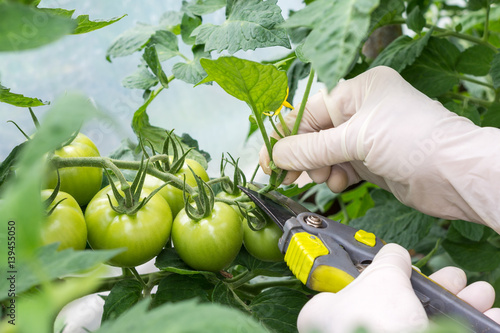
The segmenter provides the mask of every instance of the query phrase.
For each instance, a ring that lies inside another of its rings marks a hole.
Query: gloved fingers
[[[262,146],[260,151],[259,154],[259,163],[262,169],[265,174],[270,175],[272,171],[270,167],[269,168],[270,159],[269,155],[267,151],[266,146]]]
[[[454,294],[457,294],[466,287],[467,282],[467,278],[464,271],[456,267],[445,267],[437,271],[429,276],[430,280],[431,279],[446,289]]]
[[[293,183],[299,178],[302,173],[301,171],[288,171],[283,181],[282,182],[283,185],[289,185]]]
[[[326,182],[330,190],[335,193],[339,193],[346,189],[349,186],[357,183],[362,180],[353,168],[350,163],[340,163],[342,164],[333,165],[331,168],[329,177]]]
[[[315,183],[319,184],[323,183],[328,179],[330,175],[331,167],[327,166],[321,168],[313,170],[307,171],[307,172],[309,176]]]
[[[286,170],[305,171],[317,169],[349,161],[351,158],[347,150],[342,134],[344,129],[342,124],[342,127],[328,129],[323,131],[286,137],[278,141],[273,148],[273,159],[277,166]]]
[[[409,285],[409,280],[412,271],[411,258],[407,250],[403,247],[394,243],[390,243],[383,246],[381,250],[377,253],[372,262],[362,273],[359,278],[356,279],[356,281],[364,276],[368,275],[375,271],[383,269],[386,273],[388,269],[392,269],[399,272],[404,276],[404,280],[407,280]]]
[[[484,312],[491,308],[495,300],[495,291],[493,287],[488,283],[484,281],[480,281],[473,283],[466,287],[456,295],[471,305],[479,311]]]
[[[492,308],[484,312],[484,314],[499,324],[500,324],[500,308]]]

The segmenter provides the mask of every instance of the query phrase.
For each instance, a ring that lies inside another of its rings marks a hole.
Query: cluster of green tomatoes
[[[176,170],[175,176],[200,192],[212,192],[212,200],[202,217],[194,218],[186,209],[200,203],[189,199],[182,189],[144,172],[141,182],[128,183],[132,189],[124,189],[123,183],[113,182],[102,188],[103,178],[103,169],[96,167],[68,167],[58,169],[58,177],[55,171],[51,173],[45,190],[41,191],[43,201],[52,195],[52,199],[47,209],[48,215],[43,224],[41,237],[44,244],[59,242],[59,250],[70,248],[82,250],[88,246],[93,249],[124,249],[108,262],[111,266],[132,267],[140,265],[154,258],[165,247],[173,246],[183,261],[195,270],[218,271],[227,268],[236,257],[243,244],[249,253],[260,260],[269,261],[279,261],[284,259],[278,248],[278,240],[283,232],[272,222],[266,224],[258,230],[249,224],[241,206],[235,203],[245,194],[231,194],[221,191],[213,199],[213,191],[207,191],[209,178],[204,168],[196,160],[184,159],[181,167]],[[99,151],[93,142],[80,132],[72,141],[53,153],[61,158],[84,157],[99,157]],[[125,202],[138,199],[134,210],[119,209]],[[57,196],[53,199],[54,189],[58,187]],[[207,188],[200,190],[200,184],[204,184]]]

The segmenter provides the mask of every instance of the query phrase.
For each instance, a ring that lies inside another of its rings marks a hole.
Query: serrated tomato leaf
[[[73,32],[73,34],[80,34],[87,33],[92,31],[97,30],[112,24],[122,19],[125,15],[107,20],[97,20],[93,21],[89,20],[89,15],[80,15],[76,18],[77,26]]]
[[[117,333],[130,332],[153,333],[168,331],[169,332],[196,332],[213,333],[228,332],[251,333],[264,333],[268,331],[252,318],[237,310],[210,303],[199,303],[193,300],[189,300],[175,303],[167,303],[148,311],[149,302],[145,301],[140,302],[126,312],[114,321],[106,321],[96,333]]]
[[[204,51],[203,45],[195,45],[192,49],[194,59],[186,62],[185,63],[181,62],[177,63],[173,66],[172,71],[176,78],[191,84],[195,84],[199,82],[208,75],[200,64],[200,58],[209,58],[210,54]]]
[[[386,47],[377,57],[370,66],[370,68],[382,65],[390,67],[400,72],[413,63],[417,57],[421,54],[427,44],[432,33],[425,33],[422,37],[414,39],[405,35],[399,37]]]
[[[461,52],[457,60],[456,67],[457,71],[462,73],[469,74],[477,76],[483,76],[488,74],[490,70],[491,64],[495,55],[495,51],[485,46],[481,45],[474,45]]]
[[[482,239],[478,241],[474,241],[462,236],[461,232],[452,225],[449,229],[446,239],[442,243],[443,248],[444,248],[456,264],[460,265],[464,269],[477,272],[492,271],[500,266],[500,249],[491,244],[486,240]]]
[[[10,91],[10,89],[0,85],[0,102],[2,102],[16,106],[21,107],[32,107],[41,106],[47,104],[39,99],[38,98],[26,97],[21,94],[14,93]]]
[[[93,268],[97,265],[110,259],[122,251],[121,249],[92,251],[86,250],[80,251],[76,251],[72,249],[66,249],[61,251],[57,251],[58,243],[53,243],[38,249],[33,258],[29,258],[17,264],[17,268],[16,293],[20,294],[28,289],[41,283],[72,274],[77,273]],[[0,282],[0,297],[6,298],[9,287],[9,281],[3,278]]]
[[[162,68],[156,47],[156,45],[147,46],[143,55],[143,59],[145,60],[148,65],[150,69],[155,75],[164,88],[168,88],[169,81],[165,73]]]
[[[177,36],[173,33],[167,30],[157,30],[151,37],[149,41],[148,46],[154,45],[157,52],[159,61],[162,62],[179,55],[182,55],[179,51],[178,42]]]
[[[65,15],[60,15],[52,12],[41,10],[35,7],[25,5],[13,2],[0,2],[0,51],[16,51],[36,48],[54,41],[68,34],[72,33],[77,25],[75,21]]]
[[[497,53],[494,57],[491,63],[491,67],[489,71],[490,76],[491,75],[495,89],[499,87],[500,87],[500,53]]]
[[[293,275],[284,261],[278,262],[265,262],[258,259],[249,254],[243,247],[233,262],[234,265],[240,265],[246,268],[251,272],[256,275],[261,275],[274,277],[291,276]]]
[[[210,283],[207,279],[200,275],[193,275],[189,276],[176,274],[172,274],[164,278],[159,282],[157,291],[152,302],[152,306],[155,307],[168,302],[178,302],[184,300],[195,298],[200,301],[209,302],[209,297],[208,290],[212,289],[214,285]]]
[[[254,298],[250,305],[254,317],[262,323],[268,328],[274,332],[279,333],[284,333],[297,332],[297,328],[296,326],[298,314],[302,308],[309,299],[306,295],[299,291],[284,287],[275,287],[263,291]]]
[[[419,243],[429,232],[432,225],[436,219],[404,205],[400,202],[390,193],[381,189],[376,189],[371,192],[371,196],[375,204],[373,208],[369,209],[364,216],[351,221],[348,225],[371,232],[387,242],[396,242],[409,250]]]
[[[274,65],[265,65],[255,62],[234,57],[221,57],[215,60],[201,59],[200,62],[208,76],[198,84],[214,81],[220,85],[227,93],[234,97],[247,103],[251,109],[259,113],[273,111],[279,108],[286,98],[287,78],[286,73],[277,69]]]
[[[155,86],[159,83],[159,80],[148,70],[147,66],[143,65],[139,65],[137,70],[133,74],[129,75],[122,80],[122,85],[127,88],[132,89],[138,89],[147,90]]]
[[[400,74],[416,88],[428,96],[433,97],[441,95],[459,83],[459,76],[455,69],[455,64],[460,54],[458,48],[448,40],[441,38],[431,37],[420,55],[411,66],[405,67],[407,68]]]
[[[144,48],[148,43],[151,37],[160,27],[139,23],[136,26],[124,32],[117,37],[112,44],[108,49],[106,53],[106,58],[109,62],[113,58],[126,56]]]
[[[135,279],[125,279],[117,282],[112,288],[108,296],[106,297],[103,309],[102,322],[115,319],[138,302],[142,297],[142,293],[143,289],[141,283]]]
[[[275,46],[291,47],[286,33],[284,29],[278,27],[284,20],[281,14],[281,8],[276,5],[277,0],[270,0],[266,1],[258,0],[234,0],[231,7],[227,8],[226,13],[227,19],[222,25],[204,24],[198,27],[193,31],[192,36],[196,37],[196,44],[204,44],[206,52],[215,50],[219,52],[227,50],[231,55],[240,50],[253,50],[266,47]]]
[[[331,90],[343,76],[347,74],[358,53],[360,47],[369,32],[372,11],[379,5],[379,0],[365,0],[361,1],[351,0],[342,1],[318,0],[296,13],[287,20],[283,27],[289,28],[298,27],[308,27],[313,29],[307,37],[302,50],[305,57],[311,61],[313,67],[316,71],[320,80],[326,84],[327,88]]]
[[[226,5],[226,0],[196,0],[188,3],[184,6],[184,10],[193,14],[200,16],[211,13],[222,8]]]

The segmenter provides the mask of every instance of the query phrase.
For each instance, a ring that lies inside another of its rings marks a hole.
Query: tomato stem
[[[143,288],[143,293],[145,298],[151,296],[150,294],[151,290],[144,281],[140,275],[137,271],[135,267],[129,267],[128,269],[141,285]]]
[[[314,79],[315,73],[314,69],[311,68],[308,80],[304,94],[297,115],[291,135],[296,135],[298,132],[305,108],[310,92]]]

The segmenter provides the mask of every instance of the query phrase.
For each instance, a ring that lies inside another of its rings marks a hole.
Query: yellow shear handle
[[[329,250],[317,236],[304,232],[300,232],[293,235],[291,239],[285,255],[285,260],[291,271],[302,283],[308,285],[312,290],[320,291],[337,292],[342,289],[355,279],[352,276],[340,269],[326,265],[320,265],[316,267],[312,273],[311,272],[316,258],[322,256],[329,254]]]

